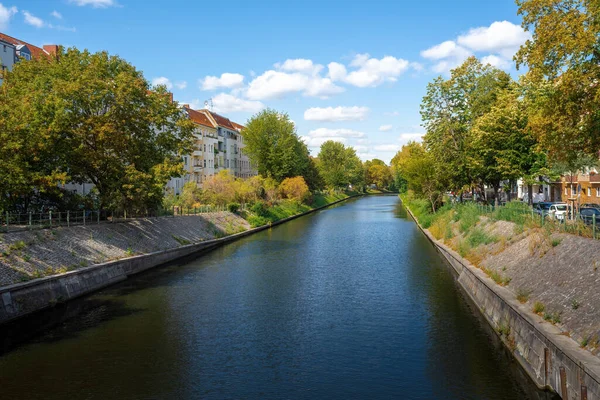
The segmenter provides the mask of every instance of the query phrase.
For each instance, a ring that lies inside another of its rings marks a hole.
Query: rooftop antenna
[[[213,103],[212,98],[210,98],[204,102],[205,108],[206,108],[210,111],[214,110],[213,109]]]

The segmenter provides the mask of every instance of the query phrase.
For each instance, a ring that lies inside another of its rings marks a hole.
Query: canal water
[[[549,399],[551,395],[537,391],[521,372],[471,304],[461,294],[448,267],[406,213],[396,196],[366,197],[301,218],[225,246],[184,264],[161,268],[29,320],[4,328],[0,336],[0,398],[8,399],[423,399]],[[34,326],[55,324],[43,333],[35,334]]]

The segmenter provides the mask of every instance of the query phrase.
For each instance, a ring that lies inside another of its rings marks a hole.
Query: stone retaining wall
[[[562,334],[560,330],[533,313],[518,302],[509,290],[498,285],[482,271],[475,267],[446,245],[438,241],[426,230],[416,223],[440,253],[449,263],[457,274],[459,287],[468,295],[500,337],[503,342],[536,385],[557,392],[563,399],[580,400],[600,399],[600,362],[597,357],[580,348],[574,340]]]
[[[159,251],[77,269],[73,271],[21,283],[0,287],[0,325],[7,322],[93,292],[105,287],[124,280],[131,276],[154,267],[185,257],[195,256],[203,252],[282,223],[314,212],[357,196],[352,196],[324,206],[279,221],[273,224],[252,229],[218,239],[208,240],[179,247]]]

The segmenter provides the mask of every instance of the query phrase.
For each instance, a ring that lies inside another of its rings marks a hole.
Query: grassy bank
[[[350,192],[334,192],[330,193],[327,192],[323,193],[314,194],[308,202],[304,203],[292,200],[282,200],[273,205],[269,205],[264,202],[257,202],[247,210],[241,214],[250,224],[253,227],[271,224],[280,220],[318,208],[349,197],[358,193]]]
[[[575,223],[566,230],[564,224],[556,223],[531,213],[531,209],[522,203],[512,203],[495,209],[471,203],[444,206],[432,213],[427,201],[403,193],[400,197],[421,225],[439,242],[454,250],[462,257],[481,270],[497,284],[512,291],[516,299],[533,313],[538,315],[545,321],[559,327],[563,335],[568,336],[596,355],[600,354],[600,297],[597,288],[600,270],[600,242],[589,237],[588,228]]]

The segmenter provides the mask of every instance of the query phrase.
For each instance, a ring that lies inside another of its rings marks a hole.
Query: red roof
[[[240,131],[245,128],[244,126],[239,124],[232,121],[233,122],[231,122],[235,129],[239,131]]]
[[[208,117],[203,113],[189,108],[185,108],[189,116],[192,121],[201,125],[213,128],[215,128],[215,127]]]
[[[214,120],[219,126],[234,130],[236,129],[233,125],[231,121],[227,118],[208,110],[202,110],[210,114]]]
[[[39,47],[32,45],[31,44],[15,38],[2,33],[0,33],[0,40],[10,43],[14,45],[26,45],[30,51],[33,58],[44,56],[50,55],[43,49]]]

